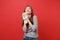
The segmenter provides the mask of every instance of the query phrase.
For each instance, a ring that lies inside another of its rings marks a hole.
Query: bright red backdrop
[[[25,6],[27,5],[31,5],[34,11],[34,14],[37,15],[38,19],[39,29],[39,40],[60,40],[60,1],[58,0],[0,0],[0,40],[22,40],[23,38],[23,34],[24,34],[22,29],[21,22],[22,21],[21,18],[22,18],[21,15],[23,11]]]

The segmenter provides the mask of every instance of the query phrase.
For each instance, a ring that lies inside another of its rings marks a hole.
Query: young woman
[[[37,16],[33,14],[33,10],[31,6],[27,5],[24,10],[24,14],[23,12],[22,17],[23,19],[22,26],[24,33],[24,39],[22,40],[38,40],[38,23]]]

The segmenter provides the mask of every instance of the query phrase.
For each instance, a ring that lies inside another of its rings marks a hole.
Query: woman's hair
[[[34,23],[33,22],[33,18],[34,14],[33,16],[33,10],[31,6],[29,5],[27,5],[24,10],[25,13],[26,8],[29,7],[31,8],[31,18],[29,18],[30,21],[33,25]],[[24,24],[24,20],[22,18],[22,27]]]

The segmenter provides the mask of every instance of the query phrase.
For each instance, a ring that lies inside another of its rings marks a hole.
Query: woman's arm
[[[24,21],[23,30],[25,33],[26,31],[26,23]]]
[[[30,31],[35,31],[38,27],[38,21],[36,16],[33,17],[33,22],[34,24],[31,23],[30,20],[28,20],[30,28],[28,28],[32,30]]]

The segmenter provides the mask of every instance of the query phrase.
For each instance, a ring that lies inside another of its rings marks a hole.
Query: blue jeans
[[[22,40],[38,40],[38,38],[26,37]]]

